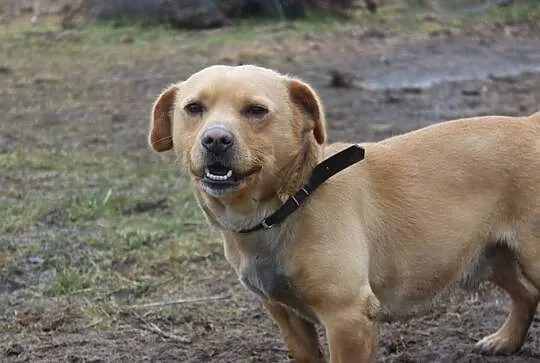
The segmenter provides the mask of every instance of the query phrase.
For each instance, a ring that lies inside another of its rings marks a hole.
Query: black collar
[[[259,224],[251,228],[238,231],[238,233],[248,233],[264,229],[269,229],[276,225],[281,223],[298,208],[309,195],[324,182],[337,173],[358,162],[364,159],[365,150],[358,145],[352,145],[318,164],[313,170],[311,176],[306,184],[298,190],[295,194],[288,198],[286,202],[270,216],[266,218]]]

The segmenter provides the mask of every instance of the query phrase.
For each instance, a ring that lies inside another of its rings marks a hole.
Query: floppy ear
[[[289,92],[292,100],[313,122],[309,129],[313,131],[316,140],[319,144],[323,144],[326,139],[326,130],[324,110],[319,98],[311,87],[299,80],[295,79],[289,79]]]
[[[172,85],[160,94],[154,103],[152,109],[150,129],[148,139],[150,145],[155,151],[160,152],[166,151],[171,149],[173,145],[172,136],[172,111],[174,104],[176,93],[178,90],[178,85]]]

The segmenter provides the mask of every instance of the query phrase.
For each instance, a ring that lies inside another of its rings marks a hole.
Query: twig
[[[70,295],[74,295],[81,294],[94,291],[96,289],[92,288],[83,288],[85,289],[80,289],[72,291],[70,294]]]
[[[184,343],[191,343],[191,341],[189,338],[183,337],[167,332],[164,331],[155,324],[150,322],[147,323],[147,324],[142,327],[150,331],[158,334],[165,338],[171,339]]]
[[[191,339],[184,337],[179,336],[172,333],[166,332],[164,331],[158,326],[154,323],[147,321],[146,319],[135,312],[134,311],[134,315],[143,323],[141,327],[142,328],[155,333],[165,338],[175,340],[184,343],[192,343]]]
[[[93,327],[101,323],[104,319],[98,319],[84,326],[84,329],[88,329]]]
[[[179,304],[192,303],[216,300],[228,298],[231,295],[217,295],[215,296],[204,297],[185,299],[181,299],[170,301],[159,302],[147,303],[149,304],[133,305],[129,306],[130,308],[135,309],[143,308],[158,307]]]

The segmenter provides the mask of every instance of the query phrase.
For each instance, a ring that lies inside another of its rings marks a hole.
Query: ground
[[[391,5],[381,6],[377,15],[358,14],[351,18],[327,18],[281,24],[247,22],[236,27],[214,31],[180,33],[157,27],[117,27],[112,24],[79,24],[79,28],[61,31],[52,17],[32,26],[25,18],[9,25],[0,36],[0,106],[1,112],[0,142],[0,362],[119,362],[123,361],[230,362],[288,362],[290,357],[276,327],[261,309],[255,297],[240,286],[224,258],[217,233],[209,229],[192,196],[185,177],[173,155],[155,155],[145,143],[151,103],[161,90],[204,66],[216,63],[257,63],[304,78],[319,92],[326,108],[331,140],[374,141],[445,119],[484,114],[526,115],[540,109],[540,7],[532,2],[465,14],[429,13]],[[540,362],[540,320],[536,317],[522,351],[507,357],[481,355],[472,350],[474,342],[498,328],[509,308],[505,295],[486,284],[479,293],[459,291],[424,315],[408,321],[382,324],[378,362]],[[338,88],[329,86],[336,75],[350,87]]]

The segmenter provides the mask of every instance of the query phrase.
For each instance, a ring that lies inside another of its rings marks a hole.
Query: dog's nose
[[[234,143],[234,135],[229,131],[221,127],[214,127],[207,130],[203,133],[201,141],[202,145],[206,150],[216,154],[222,153],[228,150]]]

